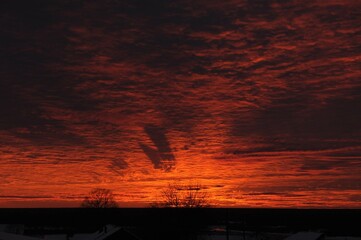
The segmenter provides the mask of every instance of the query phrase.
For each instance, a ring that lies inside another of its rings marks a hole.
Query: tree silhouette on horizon
[[[161,195],[162,201],[151,204],[151,207],[177,208],[205,208],[210,207],[209,199],[209,195],[204,191],[204,187],[199,184],[179,185],[181,184],[168,184],[168,187],[162,191]]]
[[[88,196],[86,196],[81,205],[81,207],[86,208],[117,208],[118,206],[117,202],[115,201],[113,192],[111,190],[102,188],[96,188],[91,191],[90,191]]]

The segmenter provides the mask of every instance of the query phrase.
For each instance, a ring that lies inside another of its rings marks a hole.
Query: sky
[[[33,1],[3,0],[0,7],[0,207],[77,207],[83,198],[94,188],[106,188],[112,190],[121,207],[143,207],[161,199],[161,191],[169,184],[201,184],[208,195],[212,205],[218,207],[344,208],[361,208],[361,0],[269,0],[173,0],[144,1],[140,0],[37,0]]]

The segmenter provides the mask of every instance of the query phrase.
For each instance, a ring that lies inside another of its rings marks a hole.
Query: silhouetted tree
[[[151,205],[153,207],[159,207],[180,208],[201,208],[210,207],[208,194],[204,191],[204,187],[198,184],[191,185],[187,185],[169,184],[167,188],[163,190],[161,195],[162,201],[158,202]]]
[[[115,201],[114,196],[111,190],[102,188],[96,188],[89,193],[89,196],[85,197],[81,205],[84,208],[117,208],[118,206],[117,202]]]

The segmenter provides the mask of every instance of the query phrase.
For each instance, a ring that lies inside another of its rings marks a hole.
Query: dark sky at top
[[[62,206],[80,198],[92,187],[107,187],[115,191],[119,200],[135,206],[151,202],[155,197],[154,193],[171,181],[197,181],[208,187],[216,204],[223,206],[305,206],[361,207],[361,175],[361,2],[349,0],[318,1],[202,0],[197,1],[183,0],[170,1],[112,0],[93,1],[75,0],[55,0],[15,1],[5,0],[0,3],[0,177],[0,206],[27,206],[27,199],[38,200],[39,204]]]

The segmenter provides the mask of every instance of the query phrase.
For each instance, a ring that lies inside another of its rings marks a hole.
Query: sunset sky
[[[32,1],[2,0],[0,7],[0,207],[76,207],[87,193],[94,188],[112,189],[121,207],[144,207],[159,199],[162,189],[170,183],[201,183],[209,194],[213,206],[224,207],[361,208],[361,0],[292,0],[288,1],[236,0],[89,0],[38,0]]]

